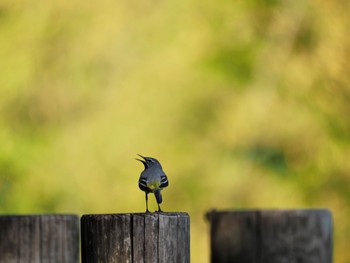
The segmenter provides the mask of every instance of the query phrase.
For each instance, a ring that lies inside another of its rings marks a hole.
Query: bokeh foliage
[[[59,212],[92,213],[135,212],[144,210],[144,195],[136,185],[142,165],[133,160],[137,153],[156,157],[161,161],[169,177],[170,185],[164,192],[163,210],[168,211],[188,211],[191,216],[192,262],[208,262],[208,230],[203,214],[209,209],[326,207],[333,211],[335,223],[335,263],[345,263],[350,261],[347,240],[350,230],[350,161],[350,72],[349,3],[343,0],[325,1],[259,0],[215,1],[109,1],[36,1],[0,0],[0,213],[38,213]]]

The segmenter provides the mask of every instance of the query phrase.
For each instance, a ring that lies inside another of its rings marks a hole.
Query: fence
[[[11,263],[44,262],[53,263],[57,262],[74,263],[79,262],[79,234],[78,217],[75,215],[33,215],[17,216],[0,216],[0,263]]]
[[[189,217],[186,213],[144,213],[140,214],[122,214],[100,215],[84,215],[81,220],[82,238],[82,262],[86,263],[105,262],[173,262],[186,263],[190,262]]]
[[[234,262],[245,263],[332,263],[332,220],[331,213],[326,210],[257,210],[255,211],[212,211],[207,214],[210,225],[211,245],[211,262],[216,263]],[[81,219],[81,259],[83,263],[148,262],[173,262],[186,263],[190,262],[190,219],[187,213],[136,213],[132,214],[117,214],[83,215]],[[76,263],[80,262],[79,251],[79,218],[75,215],[17,215],[15,216],[0,216],[0,263],[66,263]]]
[[[333,246],[332,235],[332,218],[331,213],[327,210],[253,210],[251,211],[220,211],[222,212],[211,211],[207,215],[211,225],[210,229],[211,237],[211,262],[217,262],[224,263],[228,262],[249,263],[331,263]]]

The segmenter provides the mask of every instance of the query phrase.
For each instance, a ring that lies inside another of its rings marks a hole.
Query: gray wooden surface
[[[184,263],[190,263],[190,219],[188,213],[135,213],[131,214],[111,214],[89,215],[83,215],[81,219],[82,253],[82,263],[113,263],[117,262],[134,263],[155,263],[160,262],[169,263],[173,262]]]
[[[20,215],[12,216],[0,216],[0,263],[79,263],[79,220],[77,216],[73,215]]]
[[[241,263],[332,263],[333,238],[332,235],[332,214],[327,210],[313,210],[264,210],[242,211],[212,211],[207,214],[210,223],[211,245],[211,262],[220,263],[230,262]]]

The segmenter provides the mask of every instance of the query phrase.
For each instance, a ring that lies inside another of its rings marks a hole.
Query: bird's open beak
[[[141,162],[145,165],[146,165],[145,158],[146,157],[141,156],[143,155],[138,154],[140,157],[144,159],[144,160],[136,158],[135,159]]]

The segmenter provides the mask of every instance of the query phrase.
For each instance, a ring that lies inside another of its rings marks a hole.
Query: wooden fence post
[[[83,215],[81,219],[82,253],[82,263],[89,263],[105,262],[112,263],[118,262],[139,263],[146,262],[155,263],[159,262],[170,263],[174,262],[179,263],[190,263],[190,221],[188,213],[133,213],[131,214],[112,214],[90,215]]]
[[[74,215],[18,215],[12,216],[10,215],[0,216],[0,263],[7,263],[17,262],[22,263],[63,263],[79,263],[79,221],[78,216]]]
[[[332,263],[332,214],[327,210],[310,210],[264,210],[242,211],[212,211],[206,214],[210,222],[211,244],[211,262],[220,263],[230,262],[241,263],[279,263],[283,262],[290,263]]]

